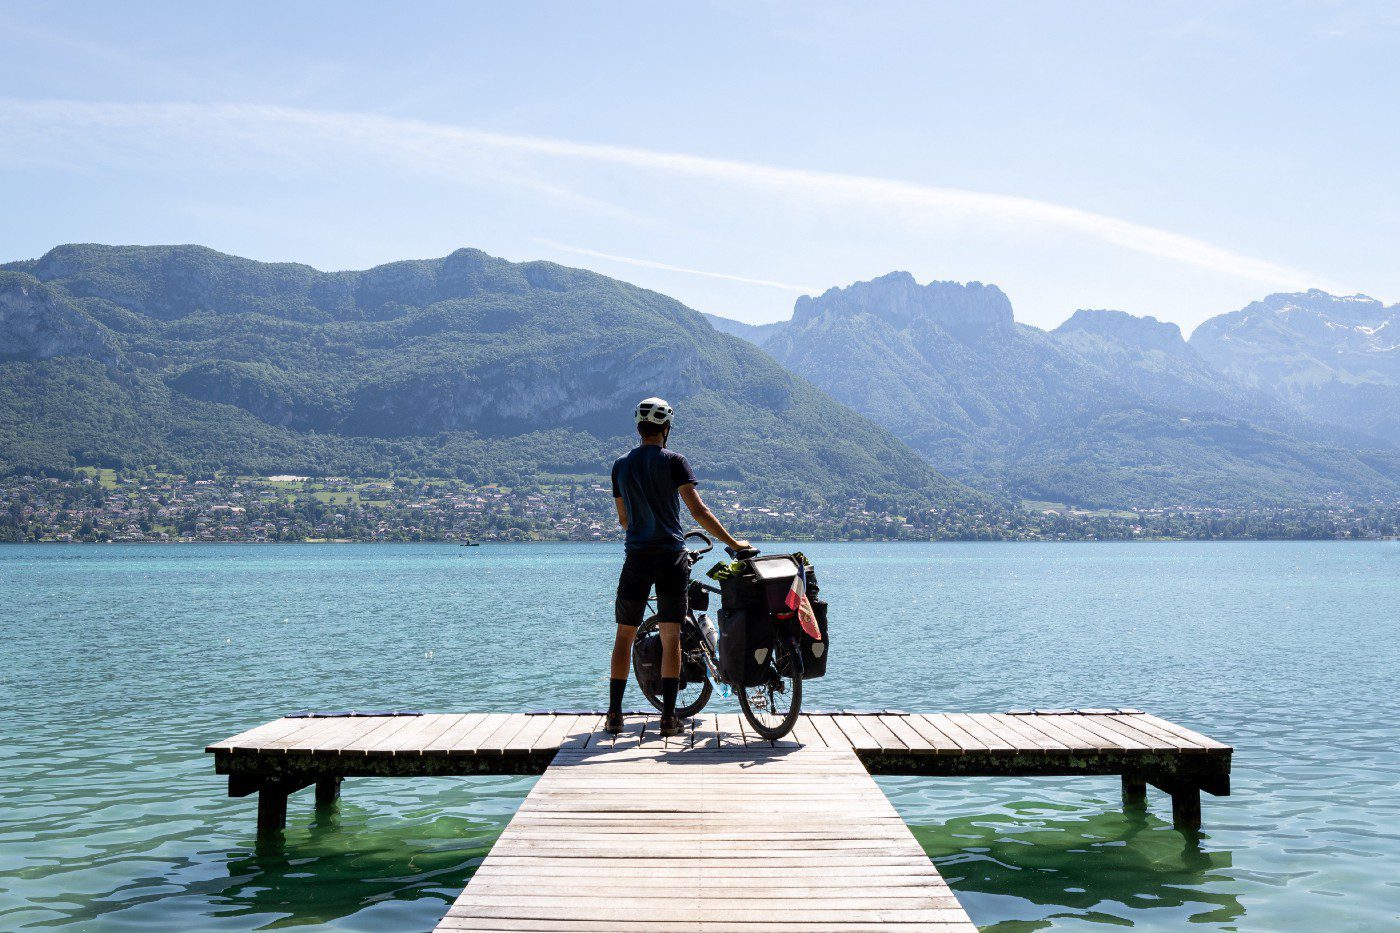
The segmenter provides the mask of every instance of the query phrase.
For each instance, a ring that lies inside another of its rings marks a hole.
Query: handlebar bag
[[[762,590],[765,607],[770,612],[781,611],[786,608],[784,602],[798,572],[797,564],[791,555],[773,555],[755,558],[749,561],[752,572],[758,580]]]

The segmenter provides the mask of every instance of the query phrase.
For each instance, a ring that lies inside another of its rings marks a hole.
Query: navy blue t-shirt
[[[698,482],[685,456],[657,445],[643,444],[615,462],[612,469],[612,488],[614,497],[623,499],[628,519],[625,547],[627,551],[678,552],[684,550],[684,536],[681,524],[679,490],[681,486]]]

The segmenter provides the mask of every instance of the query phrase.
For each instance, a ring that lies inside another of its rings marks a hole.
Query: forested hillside
[[[260,263],[193,246],[135,247],[72,245],[0,269],[0,468],[61,470],[75,465],[144,466],[183,473],[213,469],[261,474],[449,476],[475,483],[521,483],[552,475],[598,477],[634,440],[630,409],[642,396],[663,395],[679,408],[674,445],[691,456],[702,477],[791,498],[874,498],[913,505],[979,504],[980,497],[944,478],[893,437],[739,339],[716,333],[699,314],[671,299],[600,275],[543,262],[516,264],[464,249],[442,259],[395,263],[360,272],[324,273],[302,265]]]

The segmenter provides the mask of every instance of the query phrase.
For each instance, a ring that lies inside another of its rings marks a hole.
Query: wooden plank
[[[813,726],[808,716],[803,715],[798,717],[791,734],[798,744],[804,747],[815,748],[828,748],[827,744],[820,734]]]
[[[1131,725],[1142,724],[1149,725],[1211,751],[1231,751],[1231,746],[1219,742],[1180,725],[1146,713],[1131,715],[1118,715],[1107,717],[1116,722]]]
[[[550,719],[550,723],[534,740],[528,750],[533,753],[537,753],[552,749],[558,749],[575,725],[582,717],[576,714],[555,714]]]
[[[1029,716],[1018,715],[1005,717],[1026,729],[1032,730],[1072,751],[1083,752],[1098,752],[1102,743],[1095,737],[1087,737],[1070,729],[1061,726],[1061,722],[1069,717],[1033,715]]]
[[[391,717],[339,717],[322,721],[336,723],[332,728],[300,739],[287,747],[287,755],[334,755],[340,747],[350,744],[389,721]]]
[[[369,756],[378,756],[403,754],[421,756],[423,746],[433,738],[445,731],[458,717],[451,715],[431,714],[414,717],[412,723],[390,736],[382,738],[366,751]]]
[[[1189,754],[1203,754],[1206,750],[1203,746],[1169,732],[1162,730],[1150,723],[1144,722],[1133,723],[1114,716],[1104,715],[1096,717],[1100,728],[1123,736],[1137,739],[1148,744],[1156,752],[1175,752]]]
[[[738,714],[717,714],[716,719],[716,727],[718,731],[719,739],[718,749],[742,749],[746,747],[746,741],[743,729],[742,717]]]
[[[420,751],[425,755],[449,753],[460,745],[464,737],[469,735],[484,722],[488,714],[480,713],[468,713],[451,725],[441,735],[425,743]]]
[[[880,746],[878,741],[867,732],[857,716],[846,715],[832,715],[829,720],[845,735],[852,748],[859,750],[878,750]]]
[[[702,713],[697,718],[697,722],[693,747],[702,750],[710,751],[719,749],[719,736],[716,721],[716,713]]]
[[[240,750],[255,751],[265,743],[299,730],[307,725],[308,720],[303,718],[288,718],[284,717],[243,732],[217,743],[206,746],[206,752],[214,752]]]
[[[933,744],[923,735],[913,728],[911,723],[906,721],[912,717],[899,716],[879,716],[882,725],[890,731],[912,753],[932,754],[935,750]]]
[[[830,715],[820,714],[803,716],[822,737],[829,747],[835,749],[848,749],[853,747],[850,741],[833,721]]]
[[[947,755],[963,755],[969,748],[980,749],[981,745],[968,737],[965,743],[955,738],[948,732],[939,728],[925,716],[917,714],[905,717],[905,725],[923,737],[930,747],[934,754]]]
[[[335,753],[343,757],[366,757],[370,748],[374,747],[381,740],[411,726],[417,717],[404,716],[385,717],[386,721],[357,738],[354,745],[327,746],[325,751],[330,752],[334,748]]]
[[[440,716],[436,718],[436,722],[429,726],[425,726],[414,738],[413,745],[401,744],[394,749],[394,754],[421,757],[427,748],[432,747],[434,742],[468,717],[466,713]]]
[[[276,738],[259,742],[258,755],[286,754],[287,747],[302,741],[315,741],[317,737],[335,730],[336,724],[340,721],[339,716],[332,720],[327,717],[309,717],[301,720],[302,726]]]
[[[559,748],[560,752],[566,754],[573,751],[579,751],[590,746],[600,733],[604,735],[603,728],[606,718],[602,715],[585,714],[578,717],[574,724],[570,727],[571,731],[561,742]]]
[[[553,724],[555,716],[547,714],[525,716],[526,721],[523,727],[503,745],[502,751],[508,754],[527,754],[538,738]]]
[[[517,713],[508,715],[492,733],[478,738],[476,751],[476,755],[496,755],[504,753],[511,740],[524,729],[536,718]]]
[[[945,714],[944,717],[951,726],[955,726],[982,745],[991,754],[1012,754],[1018,750],[1018,743],[1012,743],[983,724],[980,717],[969,714]]]
[[[459,736],[456,742],[449,750],[450,755],[470,755],[474,756],[479,753],[482,742],[496,732],[504,725],[512,719],[512,714],[500,713],[488,713],[479,720],[471,730]]]
[[[618,751],[639,748],[649,724],[654,730],[659,722],[658,716],[647,714],[631,714],[624,716],[624,728],[622,732],[611,738],[611,749]],[[605,735],[599,739],[605,748],[608,744],[608,739]]]
[[[1160,747],[1160,743],[1150,742],[1140,733],[1131,733],[1127,730],[1119,730],[1106,723],[1103,716],[1074,716],[1073,726],[1085,733],[1099,737],[1106,747],[1116,747],[1126,752],[1141,753]]]
[[[884,721],[884,717],[877,715],[862,715],[854,717],[877,744],[878,749],[883,752],[902,752],[907,750],[907,745],[897,737]]]
[[[1047,754],[1062,754],[1070,751],[1070,747],[1062,741],[1037,730],[1021,722],[1025,717],[1013,716],[1002,714],[977,714],[979,719],[990,729],[996,731],[1007,741],[1013,744],[1020,742],[1020,751],[1025,752],[1038,750]]]

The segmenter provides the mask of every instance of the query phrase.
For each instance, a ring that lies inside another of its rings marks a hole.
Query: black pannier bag
[[[721,581],[721,608],[717,617],[719,636],[719,668],[721,677],[728,683],[739,688],[761,685],[767,681],[768,658],[775,636],[773,621],[769,611],[763,582],[750,569]]]
[[[709,609],[710,592],[698,581],[691,581],[687,591],[687,602],[690,610],[699,612]]]
[[[662,647],[659,632],[653,629],[634,641],[632,650],[633,662],[638,682],[645,685],[655,695],[661,695],[661,683]]]
[[[825,676],[829,649],[829,639],[827,619],[827,602],[813,598],[811,603],[821,635],[820,641],[813,639],[804,631],[799,633],[799,641],[803,664],[803,680],[813,679]]]
[[[734,686],[741,686],[744,678],[744,660],[747,649],[747,610],[721,608],[718,612],[716,621],[719,635],[717,658],[718,672],[721,680]]]

